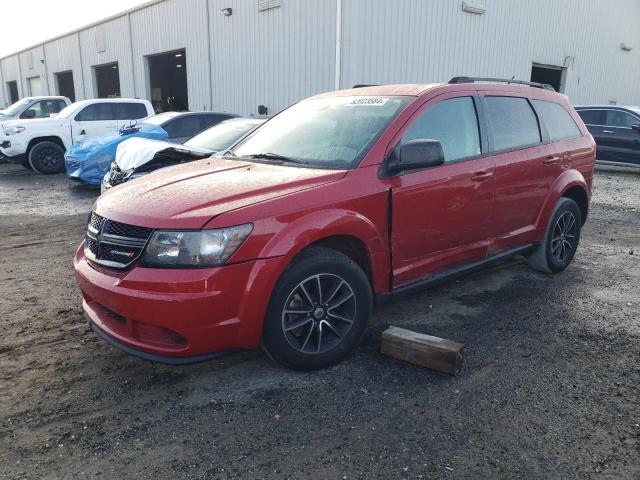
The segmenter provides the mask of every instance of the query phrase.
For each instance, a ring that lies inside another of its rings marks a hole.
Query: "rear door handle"
[[[493,173],[494,172],[486,171],[477,171],[472,174],[471,179],[473,181],[477,182],[481,182],[486,180],[492,177]]]
[[[614,132],[610,130],[603,130],[602,133],[607,134],[613,134]]]
[[[549,156],[551,157],[547,157],[542,163],[545,165],[553,165],[557,163],[561,160],[561,157],[559,156]]]

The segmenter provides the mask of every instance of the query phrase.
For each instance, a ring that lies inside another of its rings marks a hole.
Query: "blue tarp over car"
[[[120,143],[129,138],[138,137],[156,140],[168,140],[168,133],[159,126],[147,123],[143,123],[132,128],[122,129],[118,132],[101,135],[85,141],[75,143],[65,152],[65,162],[68,179],[95,185],[100,185],[105,174],[109,171],[111,164],[115,158],[117,147]]]

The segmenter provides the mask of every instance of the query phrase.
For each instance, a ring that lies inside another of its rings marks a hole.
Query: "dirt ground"
[[[68,185],[64,176],[42,177],[14,165],[2,164],[0,176],[0,479],[241,479],[592,478],[640,479],[640,173],[610,170],[597,172],[592,210],[575,262],[563,273],[553,277],[535,273],[518,261],[379,308],[363,343],[349,360],[329,370],[305,374],[289,372],[274,364],[260,351],[243,352],[192,366],[168,367],[133,358],[112,348],[87,330],[70,263],[97,191]],[[460,376],[452,377],[390,359],[378,353],[380,332],[390,323],[465,343],[465,364]]]

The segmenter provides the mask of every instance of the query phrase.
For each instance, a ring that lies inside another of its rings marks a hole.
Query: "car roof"
[[[52,99],[65,99],[68,97],[62,96],[44,95],[46,96],[35,96],[23,97],[23,100],[27,100]]]
[[[573,107],[577,110],[582,109],[609,109],[630,110],[637,112],[640,110],[640,107],[629,106],[617,105],[580,105]]]
[[[72,103],[76,106],[81,106],[96,103],[138,103],[149,104],[148,100],[144,99],[122,98],[100,98],[96,99],[92,99],[82,100]]]
[[[443,84],[434,83],[432,84],[401,84],[379,85],[364,86],[360,87],[334,91],[317,95],[311,98],[321,98],[345,96],[418,96],[427,91],[443,85]]]

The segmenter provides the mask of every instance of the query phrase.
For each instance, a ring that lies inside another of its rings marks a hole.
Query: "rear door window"
[[[429,139],[438,140],[442,145],[445,156],[445,162],[450,162],[479,155],[481,152],[480,139],[477,114],[472,97],[460,97],[441,101],[423,112],[405,134],[402,139],[402,144],[415,139]]]
[[[607,110],[606,125],[608,126],[615,127],[630,128],[634,125],[640,124],[640,119],[626,112],[618,110]]]
[[[592,125],[601,126],[605,125],[606,119],[606,110],[578,110],[577,114],[578,113],[586,125]]]
[[[537,117],[527,99],[516,97],[487,96],[485,100],[487,114],[492,130],[495,151],[509,150],[527,147],[541,142],[541,136]]]
[[[551,142],[565,139],[574,138],[581,136],[580,130],[571,116],[562,105],[554,102],[538,100],[533,99],[532,101],[548,131]]]
[[[88,121],[107,121],[116,119],[113,103],[108,103],[96,103],[88,106],[79,112],[75,118],[75,120],[79,122]]]
[[[144,118],[148,116],[147,109],[145,105],[141,103],[117,103],[116,107],[118,114],[118,120],[131,120]]]
[[[199,116],[195,115],[189,115],[185,116],[182,116],[170,121],[162,127],[169,134],[169,138],[191,137],[203,129]]]

